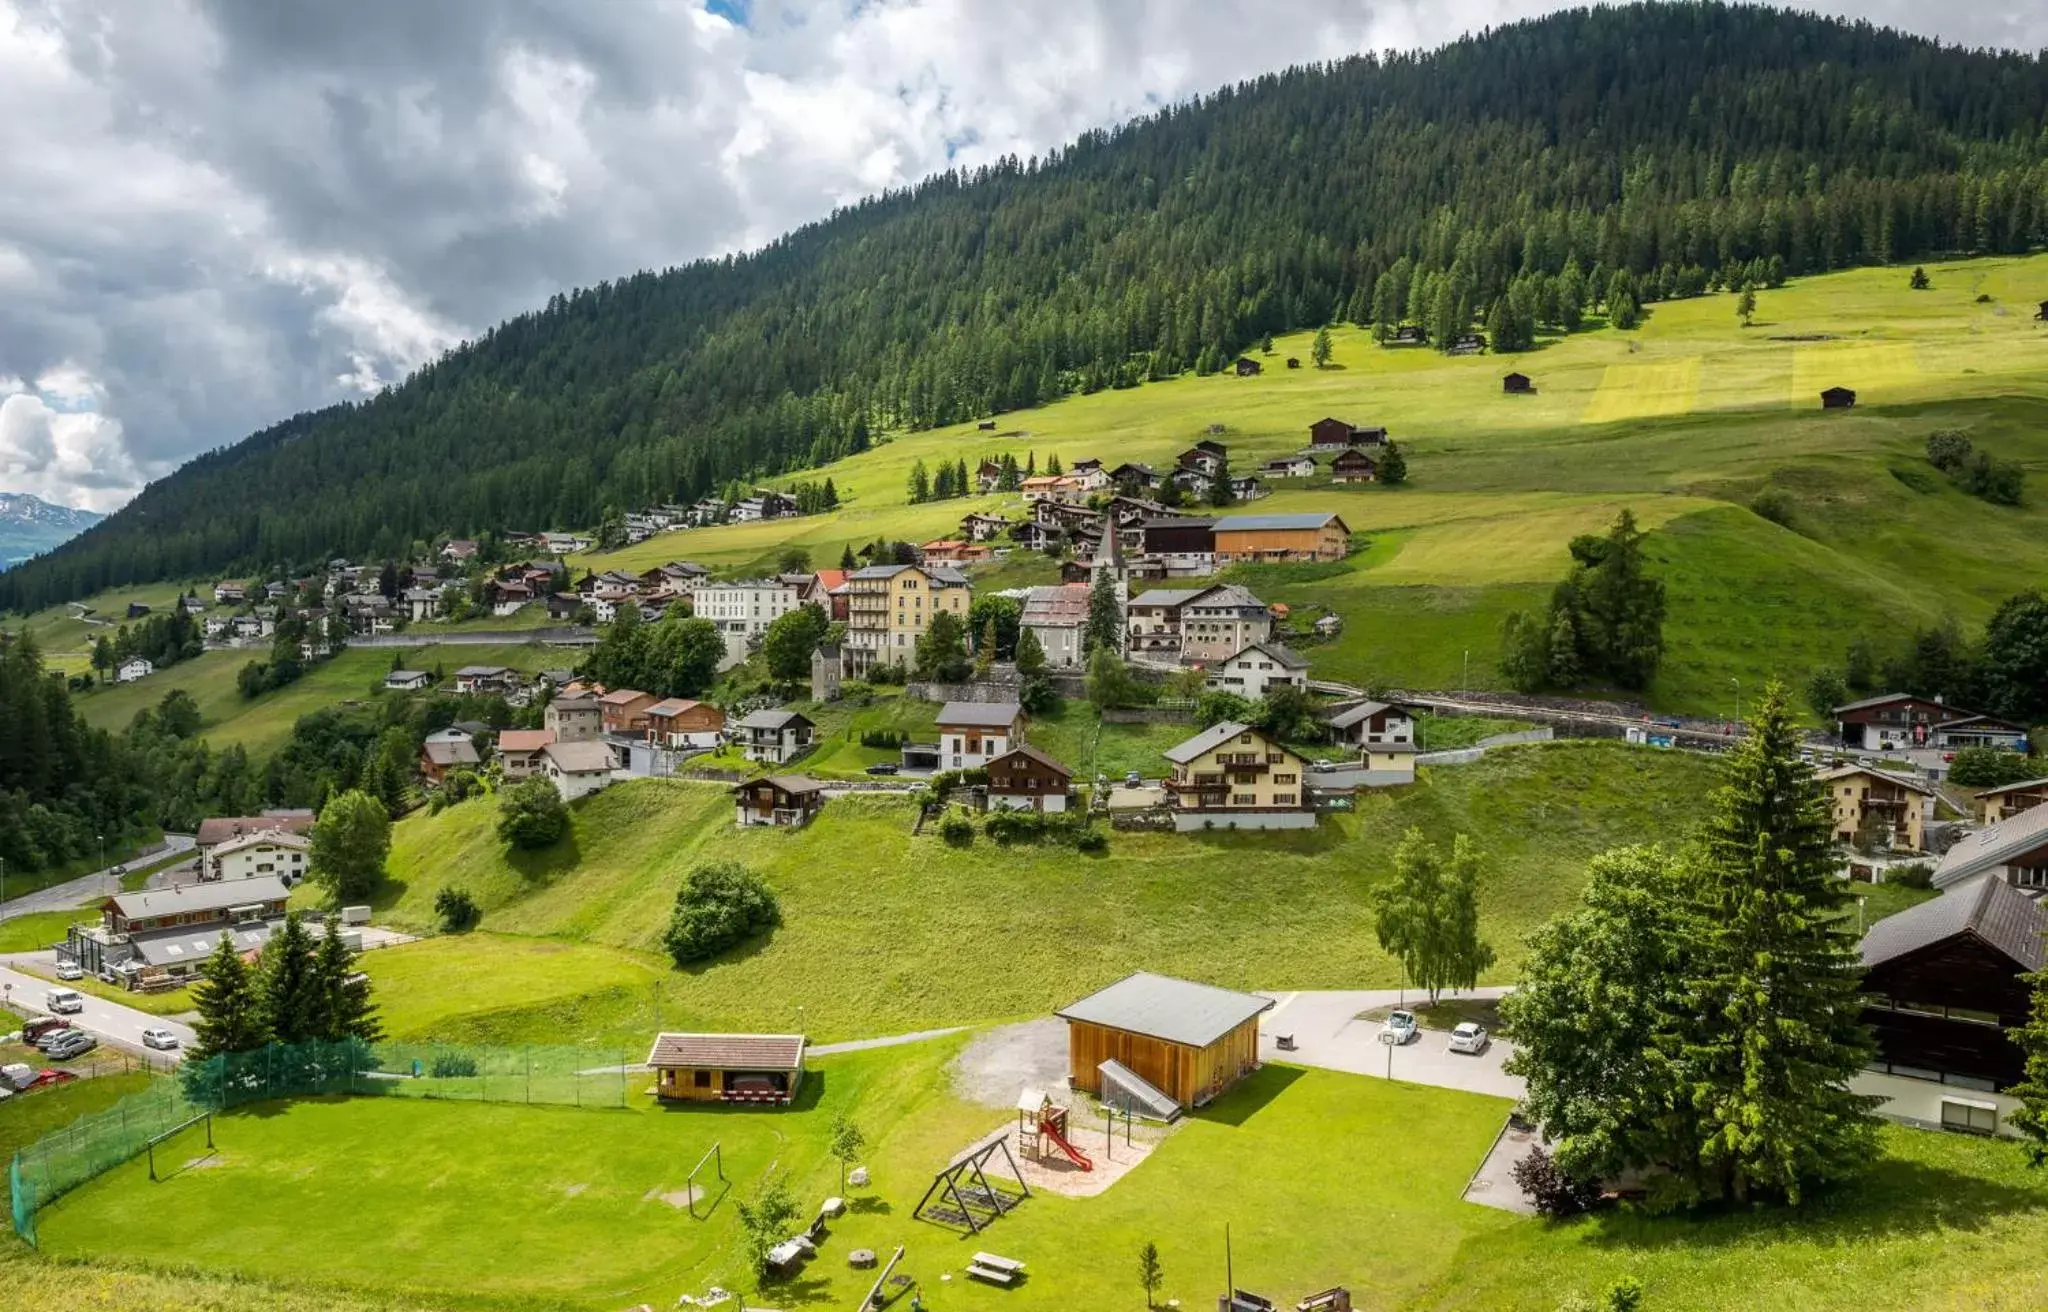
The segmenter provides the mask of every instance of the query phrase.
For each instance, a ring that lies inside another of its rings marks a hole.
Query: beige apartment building
[[[893,663],[908,665],[913,662],[916,640],[926,632],[937,613],[952,613],[964,628],[973,590],[963,574],[948,565],[877,565],[853,571],[847,581],[848,616],[845,649],[848,675],[859,678],[877,665]]]
[[[1306,791],[1307,763],[1303,758],[1256,729],[1226,720],[1163,753],[1173,768],[1164,785],[1179,831],[1205,828],[1312,828],[1317,821]]]

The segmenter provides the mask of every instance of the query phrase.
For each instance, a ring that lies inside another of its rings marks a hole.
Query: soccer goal
[[[211,1111],[198,1114],[149,1139],[147,1143],[150,1179],[155,1182],[160,1180],[154,1154],[158,1146],[192,1128],[203,1124],[206,1144],[209,1153],[215,1149],[212,1119],[213,1115]]]

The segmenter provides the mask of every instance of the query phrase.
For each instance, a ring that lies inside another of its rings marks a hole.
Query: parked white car
[[[1464,1022],[1454,1028],[1449,1043],[1449,1052],[1476,1055],[1482,1054],[1490,1043],[1490,1036],[1485,1028],[1473,1022]]]
[[[180,1040],[176,1034],[162,1027],[147,1027],[141,1033],[141,1041],[147,1047],[155,1049],[168,1050],[180,1047]]]
[[[71,981],[83,979],[84,975],[82,968],[73,960],[66,960],[59,963],[55,969],[56,977],[61,981]]]
[[[1412,1012],[1404,1010],[1395,1010],[1388,1017],[1378,1034],[1379,1042],[1400,1046],[1415,1040],[1420,1032]]]

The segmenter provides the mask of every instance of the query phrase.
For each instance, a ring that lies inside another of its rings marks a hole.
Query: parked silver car
[[[55,1036],[44,1049],[47,1055],[54,1060],[68,1060],[84,1054],[97,1046],[97,1040],[91,1035],[81,1030],[66,1030]]]

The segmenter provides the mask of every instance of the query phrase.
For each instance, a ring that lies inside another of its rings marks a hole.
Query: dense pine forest
[[[878,429],[936,425],[1220,365],[1265,334],[1332,322],[1486,325],[1515,338],[1533,317],[1568,327],[1584,305],[1626,320],[1638,303],[1819,270],[1940,253],[2021,251],[2048,240],[2048,70],[2037,57],[1965,51],[1863,25],[1725,4],[1659,4],[1565,13],[1496,30],[1432,51],[1288,70],[1078,141],[1044,158],[945,174],[845,210],[754,253],[583,288],[496,328],[373,399],[297,416],[191,463],[61,550],[0,576],[0,607],[28,610],[121,583],[353,555],[390,556],[433,534],[592,524],[606,508],[698,496],[735,478],[786,473],[860,450]]]

